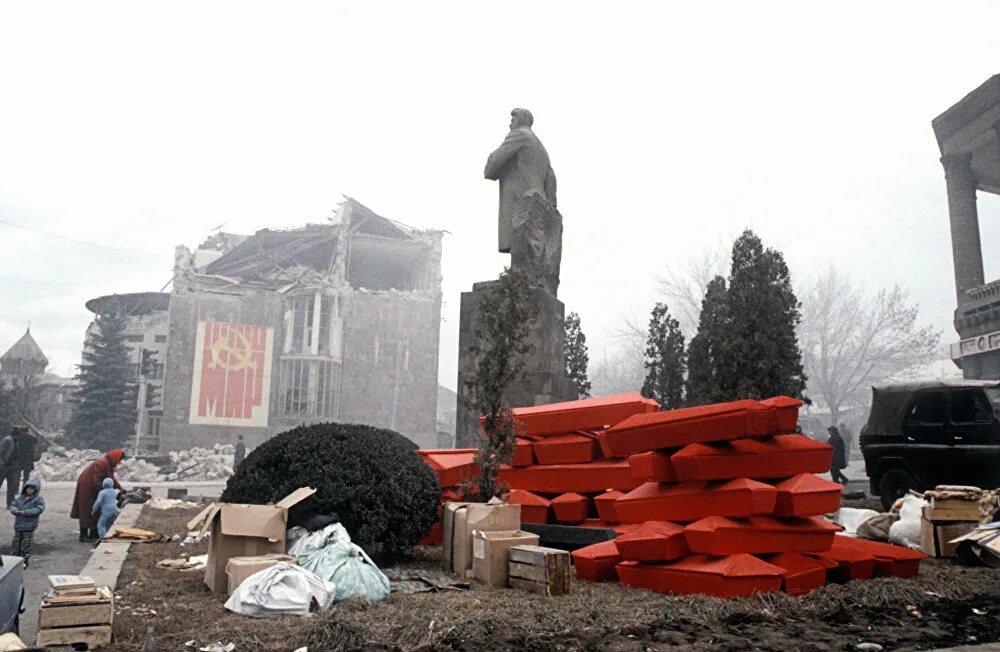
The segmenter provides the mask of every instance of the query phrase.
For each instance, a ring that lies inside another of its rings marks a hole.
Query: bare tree
[[[846,276],[831,266],[802,298],[803,316],[798,335],[807,379],[807,396],[829,408],[832,423],[838,423],[841,410],[845,407],[862,404],[869,398],[870,385],[882,382],[910,366],[929,361],[937,352],[940,333],[930,327],[917,327],[918,306],[907,302],[907,292],[898,285],[869,297]]]
[[[680,272],[668,266],[658,277],[658,288],[661,300],[670,306],[672,314],[676,318],[685,337],[689,340],[696,334],[702,302],[709,283],[715,276],[728,276],[730,247],[724,245],[720,242],[719,246],[705,249],[700,254],[689,259],[686,268]]]

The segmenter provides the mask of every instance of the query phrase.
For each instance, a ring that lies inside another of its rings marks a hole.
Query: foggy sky
[[[481,177],[486,157],[504,138],[513,106],[529,107],[556,172],[565,230],[560,298],[581,316],[593,358],[617,346],[611,334],[626,314],[647,320],[659,273],[750,228],[785,254],[797,286],[804,286],[831,261],[873,291],[900,281],[921,305],[920,320],[944,331],[943,342],[955,341],[953,276],[943,174],[930,121],[993,74],[998,6],[963,2],[961,11],[921,2],[845,3],[465,3],[19,3],[0,4],[0,220],[36,231],[0,224],[0,351],[19,338],[28,322],[56,372],[68,376],[80,357],[90,298],[114,292],[157,291],[170,279],[174,245],[196,246],[217,226],[237,234],[323,221],[346,193],[387,217],[420,228],[445,229],[440,383],[455,387],[459,292],[497,275],[508,257],[496,253],[497,186]],[[987,280],[1000,277],[1000,199],[979,195]],[[99,248],[53,236],[102,244]]]

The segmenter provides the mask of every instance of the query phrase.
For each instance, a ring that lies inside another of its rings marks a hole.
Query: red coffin
[[[613,541],[606,541],[581,548],[571,553],[578,579],[597,582],[604,581],[613,581],[618,578],[614,567],[621,561],[618,551]]]
[[[873,577],[875,561],[875,556],[870,550],[852,545],[851,541],[857,540],[840,534],[839,536],[835,536],[830,550],[813,555],[821,561],[829,562],[827,582],[843,583],[854,580],[865,580]]]
[[[533,451],[533,444],[530,440],[521,438],[516,438],[516,442],[512,457],[511,465],[515,467],[522,467],[529,466],[535,463],[535,459]]]
[[[588,464],[535,466],[519,468],[502,466],[499,476],[499,481],[511,487],[544,493],[562,493],[566,492],[597,493],[607,489],[630,490],[642,483],[632,478],[627,462],[619,461],[599,461]]]
[[[881,542],[842,536],[837,536],[833,547],[842,550],[850,548],[866,555],[871,555],[875,557],[874,570],[873,576],[880,576],[891,575],[897,577],[912,577],[918,575],[920,561],[928,557],[924,553],[903,547]]]
[[[636,415],[618,423],[606,431],[604,445],[612,456],[623,456],[660,449],[684,446],[691,443],[720,441],[752,436],[772,435],[778,432],[776,413],[751,399],[726,403]]]
[[[779,431],[782,433],[795,433],[798,429],[798,413],[803,401],[784,396],[778,396],[762,401],[761,404],[773,410],[776,416]]]
[[[703,594],[727,598],[780,591],[782,583],[782,570],[750,555],[740,554],[727,557],[715,558],[698,555],[688,557],[669,564],[644,564],[633,562],[620,562],[616,568],[621,583],[628,586],[643,588],[662,593],[683,594]]]
[[[755,516],[744,519],[731,519],[713,515],[687,526],[686,535],[689,547],[695,553],[719,556],[741,553],[818,552],[829,550],[839,527],[819,517],[780,520],[764,516]]]
[[[679,480],[715,480],[741,477],[764,478],[777,478],[793,476],[802,473],[822,473],[829,470],[833,452],[832,447],[799,434],[782,435],[760,440],[750,439],[710,444],[695,443],[687,446],[670,458]]]
[[[550,509],[550,500],[531,492],[519,489],[514,489],[510,493],[507,499],[507,503],[521,505],[521,522],[543,524],[547,523]]]
[[[826,583],[827,564],[812,557],[808,557],[799,553],[778,553],[780,554],[762,557],[763,561],[783,569],[782,588],[786,593],[796,596],[803,595],[821,587]]]
[[[649,521],[638,526],[614,540],[622,560],[641,562],[657,562],[670,561],[688,555],[689,551],[682,526],[665,521]]]
[[[637,392],[627,393],[531,407],[522,407],[513,409],[513,417],[523,425],[523,434],[534,436],[544,436],[583,430],[598,430],[619,422],[635,414],[652,412],[659,409],[659,405],[653,400],[644,398]]]
[[[710,516],[748,516],[772,513],[777,492],[773,486],[744,478],[725,482],[711,482],[699,481],[674,484],[649,482],[644,484],[616,501],[616,513],[624,523],[639,523],[651,520],[661,520],[687,522],[695,521]]]
[[[581,523],[589,517],[592,502],[590,498],[577,493],[565,493],[551,500],[551,507],[557,521],[564,523]]]
[[[670,459],[672,452],[656,451],[635,454],[628,457],[629,466],[633,477],[644,481],[667,482],[676,482],[678,479],[673,469]]]
[[[417,453],[421,455],[424,460],[435,472],[442,488],[458,485],[466,478],[473,478],[479,474],[479,468],[475,461],[476,449],[442,449],[438,450],[418,450]]]
[[[596,496],[593,500],[600,520],[610,523],[619,523],[620,519],[617,514],[616,503],[617,499],[625,495],[622,491],[612,490]]]
[[[803,517],[821,515],[837,511],[840,507],[842,486],[810,474],[800,474],[776,484],[777,494],[774,515],[780,517]]]
[[[542,465],[575,464],[587,463],[599,458],[601,454],[596,434],[578,434],[574,433],[554,436],[539,440],[532,444],[533,452],[538,464]]]

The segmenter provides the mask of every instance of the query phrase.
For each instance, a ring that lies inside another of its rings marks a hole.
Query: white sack
[[[900,518],[897,522],[893,523],[889,530],[889,542],[893,544],[920,550],[921,524],[921,510],[926,503],[925,499],[909,494],[902,498],[899,512]]]
[[[317,604],[319,612],[324,612],[332,605],[336,591],[335,585],[298,566],[282,562],[250,576],[239,586],[225,603],[225,607],[231,611],[253,617],[305,616],[309,614],[313,601]]]
[[[843,507],[835,514],[834,522],[845,528],[843,534],[855,537],[858,529],[862,523],[879,514],[876,510],[862,509]]]

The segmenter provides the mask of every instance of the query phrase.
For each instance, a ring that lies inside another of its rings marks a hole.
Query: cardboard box
[[[217,503],[209,506],[187,524],[189,531],[200,528],[199,537],[211,532],[205,578],[205,583],[214,593],[225,593],[228,589],[227,563],[234,557],[258,556],[273,553],[284,554],[288,509],[315,493],[315,488],[299,488],[274,505],[260,505]]]
[[[476,530],[483,531],[502,531],[519,530],[521,523],[521,506],[505,504],[495,499],[489,503],[450,502],[445,504],[442,516],[443,541],[442,546],[442,562],[446,569],[464,578],[473,565],[472,542],[472,532]]]
[[[232,594],[249,576],[282,562],[297,565],[297,558],[293,556],[284,554],[269,554],[260,556],[246,557],[234,557],[229,560],[226,566],[228,594]]]
[[[969,533],[978,527],[978,521],[952,521],[934,522],[922,517],[921,522],[921,550],[930,557],[954,557],[958,542],[952,543],[953,540]]]
[[[539,545],[538,535],[518,530],[486,531],[475,530],[472,535],[472,555],[473,573],[476,580],[493,587],[507,587],[509,574],[508,552],[512,547],[522,545]]]

